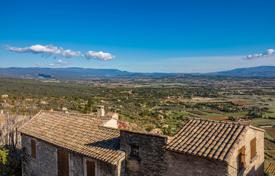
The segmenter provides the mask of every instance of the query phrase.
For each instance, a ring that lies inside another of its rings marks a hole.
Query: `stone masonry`
[[[240,136],[239,140],[232,150],[233,151],[230,155],[228,170],[229,175],[237,175],[237,167],[236,163],[238,154],[240,148],[244,146],[245,148],[245,164],[246,166],[243,175],[259,175],[257,176],[263,175],[264,171],[264,130],[262,130],[258,128],[251,127],[247,129],[247,131],[241,136]],[[250,152],[250,141],[254,138],[256,138],[256,143],[257,141],[256,148],[256,155],[255,157],[251,159]]]
[[[162,136],[157,135],[137,133],[133,133],[128,131],[121,131],[120,144],[120,149],[126,152],[126,175],[137,176],[142,176],[140,175],[149,176],[157,176],[165,174],[167,164],[165,158],[165,152],[163,148],[166,144],[167,138]],[[131,157],[131,148],[133,145],[138,146],[138,157]]]
[[[57,153],[57,147],[46,142],[40,140],[34,139],[36,140],[37,152],[36,150],[37,155],[36,159],[31,158],[31,141],[32,137],[26,135],[22,135],[22,146],[25,152],[25,157],[24,157],[22,166],[23,176],[58,176]],[[84,176],[84,164],[83,166],[85,156],[77,153],[68,151],[69,153],[69,172],[70,176]],[[98,160],[94,160],[97,166],[97,174],[100,176],[112,176],[116,175],[117,171],[116,167],[104,162]]]

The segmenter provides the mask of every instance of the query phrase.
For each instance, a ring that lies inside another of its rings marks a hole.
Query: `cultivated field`
[[[2,113],[31,116],[42,110],[55,110],[60,111],[65,108],[69,111],[75,111],[83,113],[95,112],[98,105],[104,105],[108,111],[117,111],[120,115],[120,120],[125,122],[129,128],[135,128],[146,131],[157,131],[167,135],[174,135],[187,118],[199,118],[215,120],[232,121],[241,121],[245,123],[250,123],[266,130],[266,160],[275,160],[275,79],[230,78],[196,77],[191,77],[151,79],[153,78],[119,79],[96,79],[76,81],[57,81],[25,79],[19,79],[1,78],[0,81],[0,109]]]

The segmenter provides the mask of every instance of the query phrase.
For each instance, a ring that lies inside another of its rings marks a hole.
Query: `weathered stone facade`
[[[240,136],[239,140],[236,144],[231,151],[232,151],[229,155],[229,164],[228,171],[229,175],[237,175],[237,166],[239,150],[243,147],[245,147],[245,170],[243,171],[243,175],[248,175],[253,176],[255,175],[260,176],[264,174],[264,131],[258,128],[252,127],[246,129],[248,130],[241,136]],[[252,159],[250,155],[251,153],[251,148],[250,143],[252,139],[253,139],[256,138],[256,156]]]
[[[31,137],[23,134],[22,137],[22,146],[25,151],[25,156],[23,160],[22,167],[23,176],[58,176],[57,151],[57,147],[46,142]],[[97,175],[102,176],[112,176],[117,175],[118,171],[118,167],[109,164],[101,161],[92,159],[76,153],[67,151],[69,152],[69,176],[85,176],[84,161],[87,159],[93,160],[96,164],[96,171]],[[36,140],[36,159],[31,158],[31,139]]]
[[[120,149],[126,152],[126,158],[125,165],[126,163],[125,169],[126,175],[137,176],[143,175],[146,176],[157,176],[162,175],[166,172],[166,168],[167,164],[165,158],[165,151],[163,148],[166,144],[167,138],[162,136],[146,134],[127,132],[129,131],[121,131],[120,142]],[[138,157],[131,156],[131,150],[133,145],[138,146]]]
[[[34,139],[36,140],[37,148],[37,156],[34,160],[31,156],[31,137],[24,135],[22,135],[22,147],[25,153],[25,155],[22,162],[22,175],[25,176],[46,176],[50,175],[53,176],[57,176],[57,149],[47,143]]]

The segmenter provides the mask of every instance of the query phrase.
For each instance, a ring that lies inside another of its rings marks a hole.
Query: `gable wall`
[[[36,159],[32,159],[31,154],[31,137],[24,135],[22,135],[22,148],[24,149],[25,153],[22,163],[22,168],[23,176],[52,176],[57,176],[57,149],[54,147],[48,144],[38,140],[36,140],[36,147],[37,145],[36,154]]]
[[[258,176],[264,175],[264,132],[262,131],[256,130],[252,128],[248,127],[247,126],[247,131],[241,136],[240,137],[236,144],[229,153],[229,160],[228,158],[229,163],[228,172],[232,175],[237,175],[237,166],[239,150],[244,146],[245,146],[245,158],[246,168],[244,171],[244,175],[260,175]],[[250,141],[256,137],[256,157],[251,160],[250,157]]]
[[[25,152],[24,158],[22,162],[22,168],[23,176],[58,176],[57,155],[57,149],[55,146],[40,140],[36,140],[37,151],[36,152],[36,159],[32,159],[31,154],[31,141],[32,137],[22,134],[22,147],[24,148]],[[84,159],[85,157],[79,154],[73,152],[69,152],[69,168],[70,176],[84,176]],[[104,162],[97,160],[92,160],[95,161],[98,169],[98,175],[103,176],[112,176],[116,175],[116,167]]]

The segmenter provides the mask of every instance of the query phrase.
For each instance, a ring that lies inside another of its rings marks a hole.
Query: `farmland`
[[[2,96],[0,99],[0,110],[16,115],[32,116],[41,110],[51,110],[61,111],[64,107],[72,112],[88,113],[95,112],[98,105],[104,105],[107,111],[115,111],[119,113],[120,120],[132,124],[130,128],[137,128],[144,131],[149,131],[157,130],[166,135],[174,135],[187,118],[198,118],[214,120],[232,121],[236,121],[253,124],[266,130],[266,160],[274,160],[275,138],[275,79],[237,78],[205,77],[180,77],[178,78],[159,78],[111,79],[96,79],[76,81],[55,81],[27,79],[0,78],[0,93]]]

